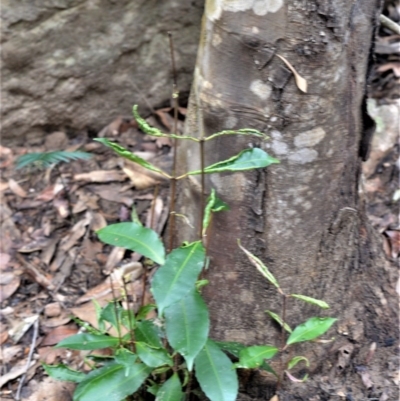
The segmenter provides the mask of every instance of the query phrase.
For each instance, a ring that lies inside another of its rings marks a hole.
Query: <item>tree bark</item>
[[[228,136],[206,144],[206,165],[228,158],[247,147],[261,147],[282,162],[255,172],[207,176],[207,188],[215,188],[219,197],[230,205],[231,211],[216,215],[207,242],[211,262],[205,276],[211,283],[203,289],[212,314],[212,337],[222,340],[238,341],[248,344],[277,344],[280,334],[265,312],[266,308],[280,314],[282,302],[275,290],[250,264],[237,245],[237,239],[269,267],[285,292],[301,294],[326,300],[332,308],[325,314],[300,302],[291,302],[286,313],[288,324],[295,326],[316,314],[336,317],[340,319],[330,333],[336,337],[332,344],[300,345],[294,353],[310,358],[312,380],[302,385],[286,383],[280,399],[337,400],[341,391],[360,401],[371,394],[354,372],[354,365],[363,365],[371,343],[377,343],[380,364],[393,350],[392,346],[398,338],[398,307],[395,297],[396,270],[383,258],[379,238],[366,221],[359,179],[361,164],[368,154],[368,138],[372,125],[365,109],[367,78],[376,22],[380,12],[378,0],[298,1],[269,0],[245,1],[209,0],[206,4],[200,43],[185,132],[198,137],[226,129],[255,128],[269,134],[269,142],[250,137]],[[181,185],[178,202],[181,212],[197,224],[199,212],[199,180],[187,180]],[[242,382],[242,390],[257,400],[268,399],[275,391],[271,379],[255,373],[250,385]],[[179,148],[178,159],[182,172],[200,168],[199,149],[186,142]],[[284,57],[309,84],[305,94],[297,87],[293,74],[278,55]],[[177,237],[182,240],[190,239],[193,231],[183,224]],[[386,377],[374,383],[376,392],[382,394]]]

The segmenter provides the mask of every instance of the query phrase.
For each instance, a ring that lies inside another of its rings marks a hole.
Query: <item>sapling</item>
[[[110,225],[96,232],[101,241],[137,252],[160,266],[154,275],[151,284],[151,292],[155,301],[155,305],[141,305],[138,311],[124,309],[118,298],[104,308],[98,307],[98,327],[67,338],[60,342],[57,347],[91,351],[108,347],[113,351],[111,356],[101,358],[89,355],[88,358],[95,362],[94,368],[86,376],[63,365],[51,366],[43,365],[48,374],[59,379],[78,382],[73,401],[121,401],[132,397],[143,397],[146,392],[152,394],[157,401],[168,400],[181,401],[198,391],[193,385],[194,376],[205,395],[212,401],[233,401],[237,398],[239,384],[235,368],[261,368],[275,374],[280,382],[282,378],[265,361],[294,343],[317,337],[327,330],[334,321],[320,320],[319,329],[314,321],[304,323],[312,326],[313,338],[298,326],[280,348],[268,345],[246,347],[235,343],[218,343],[209,338],[210,321],[208,308],[201,295],[201,288],[208,281],[199,279],[207,260],[206,249],[203,242],[211,221],[213,214],[228,209],[228,205],[217,197],[212,188],[201,213],[199,239],[166,252],[164,245],[155,231],[142,226],[138,220]],[[174,172],[170,174],[142,159],[120,145],[105,138],[96,140],[113,149],[119,155],[168,178],[174,182],[192,176],[228,172],[243,171],[266,167],[279,161],[258,148],[246,149],[228,159],[176,176]],[[134,106],[133,112],[140,128],[149,135],[169,137],[178,140],[190,140],[198,143],[204,161],[204,143],[222,135],[255,135],[265,139],[265,134],[253,129],[230,130],[199,138],[164,133],[148,125]],[[268,269],[255,257],[242,247],[255,265],[277,288],[281,294],[285,295]],[[270,312],[271,316],[285,328],[290,329],[284,318]],[[293,365],[306,358],[298,357],[288,363],[287,375]],[[118,328],[118,336],[111,336],[108,331],[108,325]],[[158,316],[154,319],[146,319],[147,314],[156,308]],[[224,351],[237,357],[239,362],[233,363]],[[205,194],[204,179],[201,192]],[[306,297],[296,296],[309,302]]]

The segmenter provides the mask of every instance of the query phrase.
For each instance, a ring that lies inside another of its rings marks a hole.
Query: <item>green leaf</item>
[[[111,323],[113,327],[118,328],[119,326],[120,314],[121,310],[121,306],[115,302],[110,302],[101,310],[99,318],[100,321],[105,321]]]
[[[278,375],[274,370],[268,363],[264,361],[259,367],[259,369],[260,369],[264,370],[274,375],[278,378],[279,377]]]
[[[131,367],[134,366],[135,363],[137,359],[137,355],[125,348],[121,348],[116,351],[115,356],[115,362],[125,367],[125,375],[128,376],[130,372]]]
[[[222,350],[228,353],[229,353],[239,359],[240,351],[243,349],[247,347],[243,344],[236,342],[216,341],[213,342]]]
[[[203,267],[205,258],[205,251],[202,242],[198,241],[173,250],[167,257],[165,264],[158,269],[154,276],[152,283],[152,292],[156,301],[159,315],[161,316],[165,308],[181,299],[191,290],[195,287],[196,280]]]
[[[229,159],[219,162],[209,166],[205,167],[204,174],[227,172],[232,172],[250,170],[258,168],[263,168],[268,166],[274,163],[278,163],[280,161],[270,156],[264,151],[258,148],[251,149],[246,149],[241,152],[237,155],[232,157]],[[201,174],[201,170],[197,170],[186,173],[186,175],[196,175]]]
[[[330,329],[331,325],[338,319],[327,317],[322,318],[320,317],[312,317],[305,322],[296,327],[289,337],[287,341],[287,345],[311,340],[316,338],[320,336]]]
[[[264,361],[264,359],[270,359],[278,352],[278,348],[273,346],[267,345],[256,345],[254,346],[246,347],[240,351],[239,360],[235,365],[236,367],[243,368],[258,368]]]
[[[215,191],[215,189],[211,189],[211,192],[209,197],[208,197],[206,206],[204,211],[203,224],[203,235],[204,235],[208,227],[211,220],[211,213],[212,213],[229,210],[229,206],[224,202],[217,197]]]
[[[199,141],[198,139],[193,137],[180,135],[170,134],[166,134],[154,127],[152,127],[139,115],[138,110],[138,106],[134,104],[133,109],[133,113],[134,117],[137,122],[139,127],[142,131],[148,135],[156,137],[166,137],[178,139],[186,139],[191,140],[196,142],[200,142]]]
[[[270,315],[270,317],[276,321],[281,327],[282,325],[282,320],[280,316],[275,313],[271,311],[267,310],[266,312]],[[290,333],[293,331],[287,323],[284,323],[284,325],[283,325],[285,330]]]
[[[200,295],[196,290],[192,290],[183,298],[179,301],[165,308],[165,316],[166,332],[168,340],[173,349],[181,354],[184,358],[187,364],[188,370],[191,371],[193,366],[193,361],[205,344],[209,333],[209,315],[207,306]]]
[[[39,168],[47,168],[53,165],[57,164],[61,162],[69,162],[72,160],[88,160],[93,156],[89,153],[81,151],[75,151],[71,152],[67,151],[51,151],[53,152],[48,152],[30,153],[23,155],[18,158],[16,162],[16,168],[19,169],[31,165],[36,166]]]
[[[139,165],[147,169],[158,173],[166,177],[171,178],[170,175],[138,156],[128,150],[122,146],[116,143],[105,138],[95,138],[94,140],[101,143],[106,146],[114,150],[118,155]]]
[[[154,348],[161,348],[163,347],[161,339],[161,332],[159,327],[155,325],[152,321],[148,320],[145,320],[137,322],[137,326],[135,330],[135,337],[137,341],[143,342],[149,345]]]
[[[238,244],[239,246],[244,252],[250,261],[264,277],[268,279],[276,288],[279,288],[279,285],[276,279],[266,266],[264,265],[262,261],[247,250],[241,245],[240,240],[238,240]]]
[[[42,362],[42,365],[48,375],[53,378],[59,380],[73,382],[78,383],[82,381],[86,377],[85,373],[81,372],[71,369],[67,366],[62,364],[56,365],[49,365]]]
[[[66,348],[80,350],[93,350],[117,346],[119,343],[119,338],[113,337],[103,334],[80,333],[75,335],[68,337],[59,342],[56,346],[56,348]]]
[[[291,294],[292,297],[299,299],[311,304],[318,306],[323,309],[328,309],[329,307],[329,305],[324,301],[313,298],[307,296],[296,294]]]
[[[119,318],[122,325],[129,330],[131,330],[135,328],[135,316],[134,311],[130,310],[124,309],[121,307],[119,314],[120,315]]]
[[[124,222],[122,223],[112,224],[97,231],[100,240],[108,244],[128,249],[138,253],[162,265],[165,261],[165,250],[162,242],[155,231],[144,227],[139,224],[132,222]]]
[[[235,401],[238,393],[238,380],[236,372],[232,363],[229,358],[225,355],[213,341],[209,340],[208,341],[195,359],[195,374],[202,390],[211,401]]]
[[[144,320],[148,314],[150,312],[156,309],[156,305],[154,304],[148,304],[143,306],[142,306],[137,313],[136,318],[138,320]]]
[[[165,365],[173,366],[173,361],[171,357],[164,348],[153,348],[143,342],[136,342],[136,350],[139,357],[146,365],[150,367],[155,368]]]
[[[288,368],[291,369],[295,366],[300,362],[303,361],[305,362],[307,367],[310,365],[309,362],[309,361],[306,357],[302,356],[294,356],[288,363]]]
[[[136,363],[130,368],[128,376],[126,373],[126,366],[116,363],[112,363],[101,368],[91,371],[75,390],[73,400],[76,401],[93,401],[97,400],[118,401],[122,401],[129,395],[133,394],[142,384],[150,373],[152,369],[141,363]]]
[[[157,393],[156,401],[181,401],[185,395],[182,391],[182,385],[178,376],[175,372],[160,388]]]

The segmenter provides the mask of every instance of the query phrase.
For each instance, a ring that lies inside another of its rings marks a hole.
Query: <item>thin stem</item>
[[[169,234],[169,240],[168,251],[170,252],[173,248],[175,225],[175,207],[176,187],[177,151],[177,138],[174,138],[173,143],[173,162],[171,178],[170,177],[171,183],[170,215]],[[174,122],[173,127],[172,134],[177,134],[178,115],[178,103],[179,93],[177,89],[177,78],[175,62],[173,41],[171,32],[168,32],[170,48],[170,53],[172,66],[173,80],[173,86],[172,97],[174,113]]]
[[[200,228],[199,237],[202,241],[203,231],[204,208],[205,206],[205,172],[204,174],[205,163],[204,138],[202,138],[199,143],[200,145],[200,149],[201,171],[201,183],[200,204],[200,225],[199,223]]]
[[[133,306],[133,302],[132,305],[132,310],[129,309],[129,305],[128,292],[127,285],[124,276],[122,276],[122,280],[126,298],[128,314],[129,328],[130,335],[131,341],[131,351],[134,352],[135,350],[135,343],[134,330],[134,326],[132,318],[132,314],[134,314]]]
[[[113,299],[114,309],[115,314],[117,323],[117,331],[119,343],[120,348],[122,345],[122,340],[120,323],[119,319],[117,306],[116,304],[117,300],[114,289],[112,274],[110,274],[110,285]]]
[[[284,368],[283,351],[285,347],[285,328],[284,328],[286,321],[285,323],[286,315],[286,308],[287,296],[286,294],[282,292],[282,313],[281,338],[280,340],[281,344],[280,351],[281,349],[280,358],[280,372],[277,385],[277,390],[281,387],[283,379],[284,372]]]

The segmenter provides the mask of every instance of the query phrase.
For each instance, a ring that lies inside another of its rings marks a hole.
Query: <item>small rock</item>
[[[60,131],[56,131],[46,136],[45,143],[45,147],[47,151],[64,150],[68,145],[68,138],[66,134],[64,132]]]

